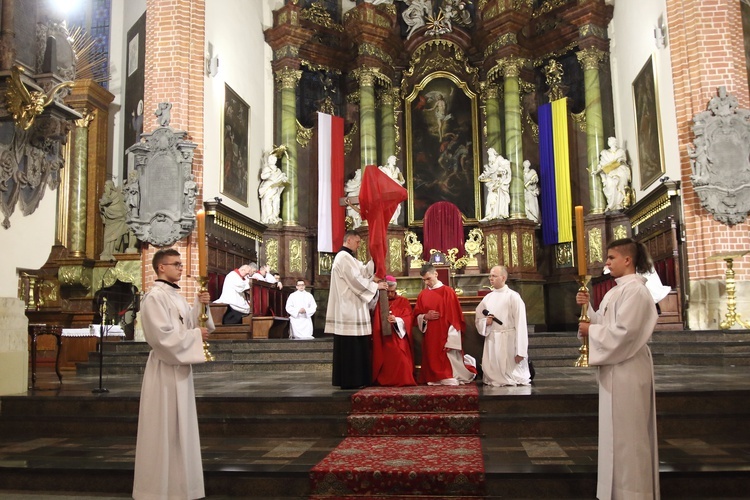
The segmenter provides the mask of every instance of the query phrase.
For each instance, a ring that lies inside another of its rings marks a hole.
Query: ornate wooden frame
[[[425,76],[405,99],[406,127],[406,162],[408,199],[408,225],[422,226],[424,213],[430,204],[439,201],[449,201],[457,205],[463,214],[465,223],[476,223],[480,217],[481,205],[478,178],[480,170],[479,127],[477,96],[466,83],[453,74],[445,71],[436,71]],[[442,111],[436,111],[435,102],[442,95],[443,101],[450,100]],[[420,174],[427,170],[426,179],[430,179],[429,185],[421,182]],[[468,175],[471,185],[462,185],[457,182]],[[450,161],[457,156],[455,171],[451,169]],[[442,120],[437,116],[442,112]],[[470,122],[470,129],[465,126]]]

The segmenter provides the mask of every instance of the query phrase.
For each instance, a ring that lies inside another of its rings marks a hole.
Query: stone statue
[[[608,140],[609,149],[601,151],[599,164],[592,174],[599,174],[602,182],[604,194],[607,200],[606,211],[622,210],[630,205],[629,186],[631,178],[630,168],[627,164],[626,156],[624,150],[618,147],[616,138],[611,136]]]
[[[396,156],[389,156],[385,165],[377,167],[397,183],[402,186],[405,184],[405,180],[400,170],[396,164],[397,160]],[[392,225],[398,225],[398,219],[402,208],[400,203],[396,209],[389,223]]]
[[[531,166],[530,161],[526,160],[523,163],[524,178],[525,210],[527,219],[540,223],[540,217],[538,197],[540,193],[539,186],[539,179],[535,170],[529,167]]]
[[[99,200],[100,212],[104,225],[104,243],[102,252],[100,255],[100,260],[114,260],[114,253],[136,253],[135,245],[136,239],[126,223],[127,208],[121,191],[117,188],[112,180],[105,181],[103,197]]]
[[[195,176],[192,174],[188,174],[187,178],[184,184],[183,196],[184,206],[184,214],[191,214],[195,212],[196,194],[197,189],[197,185],[195,181]]]
[[[163,102],[158,104],[158,107],[154,114],[157,118],[158,125],[162,127],[168,127],[171,120],[170,116],[171,112],[172,104],[168,102]]]
[[[481,182],[486,183],[488,191],[487,193],[485,215],[482,221],[487,221],[500,218],[508,218],[509,214],[510,196],[509,191],[511,178],[510,165],[510,161],[498,154],[494,148],[488,148],[488,161],[478,179]]]
[[[427,17],[432,15],[432,4],[431,0],[402,0],[408,5],[401,15],[408,28],[407,33],[407,41],[416,30],[425,25]]]
[[[138,171],[133,171],[128,174],[128,179],[123,188],[126,196],[128,219],[134,219],[138,218],[140,206],[140,190],[138,182]]]
[[[277,166],[278,158],[275,153],[277,150],[269,152],[265,163],[260,173],[261,182],[259,188],[259,196],[261,204],[261,222],[265,224],[277,224],[281,222],[280,211],[281,194],[288,182],[288,176]]]
[[[361,185],[361,169],[357,169],[354,174],[353,178],[345,182],[345,193],[347,198],[355,197],[359,196],[359,193]],[[346,211],[348,216],[352,219],[352,227],[353,229],[358,227],[363,223],[358,209],[351,204],[347,203]]]

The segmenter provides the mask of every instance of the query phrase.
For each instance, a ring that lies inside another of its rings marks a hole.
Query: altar
[[[87,327],[77,328],[63,328],[61,335],[62,339],[61,360],[61,367],[75,369],[77,362],[86,362],[90,352],[96,352],[99,339],[101,337],[102,325],[92,324]],[[122,328],[118,325],[103,326],[105,342],[119,342],[125,338],[125,334]]]

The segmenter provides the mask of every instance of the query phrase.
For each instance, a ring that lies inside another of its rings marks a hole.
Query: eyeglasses
[[[183,264],[180,262],[174,262],[172,263],[163,263],[161,264],[166,266],[170,265],[175,266],[176,269],[181,269],[183,268]]]

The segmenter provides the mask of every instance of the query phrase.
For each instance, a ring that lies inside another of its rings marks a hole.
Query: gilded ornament
[[[381,49],[381,48],[366,42],[362,42],[358,47],[358,55],[370,55],[375,57],[386,63],[390,66],[394,65],[392,57]]]
[[[279,250],[278,239],[272,238],[266,241],[265,249],[266,253],[266,264],[271,268],[269,269],[279,270]]]
[[[330,14],[326,9],[322,2],[316,1],[308,9],[303,9],[300,15],[301,19],[307,20],[324,27],[338,31],[343,32],[344,30],[343,26],[334,22]]]
[[[296,141],[302,148],[306,148],[311,140],[313,135],[313,127],[307,128],[302,125],[297,119],[296,121]]]
[[[289,269],[290,273],[303,273],[303,242],[298,239],[292,239],[289,244]]]
[[[357,257],[361,262],[366,263],[368,262],[368,251],[367,240],[363,239],[362,239],[357,251]]]
[[[407,257],[411,257],[411,268],[420,268],[424,262],[422,259],[423,250],[423,246],[414,232],[407,230],[404,235],[405,252]]]
[[[5,101],[6,109],[11,116],[16,125],[23,130],[28,130],[34,122],[35,119],[54,101],[55,95],[63,89],[72,87],[75,82],[69,81],[60,83],[51,88],[46,94],[41,91],[30,91],[22,81],[20,76],[26,72],[21,66],[11,66],[10,75],[7,81],[7,87],[5,97]]]
[[[534,266],[535,262],[534,257],[534,238],[532,233],[526,232],[522,234],[523,263],[524,267],[529,267]]]
[[[644,207],[632,217],[631,227],[635,228],[646,220],[652,217],[658,213],[670,207],[671,205],[671,201],[669,193],[664,193],[664,194]]]
[[[353,147],[353,141],[355,137],[357,137],[359,132],[357,122],[354,122],[349,132],[345,135],[344,140],[344,150],[347,155],[352,151]]]
[[[578,127],[580,131],[585,133],[587,126],[585,109],[579,113],[569,113],[573,121]]]
[[[76,127],[81,128],[88,128],[89,124],[92,122],[96,115],[96,110],[82,109],[84,110],[79,111],[82,116],[80,119],[76,119],[75,122]]]
[[[591,47],[580,50],[576,53],[579,62],[582,66],[584,70],[598,70],[600,63],[606,59],[606,54],[604,51]]]
[[[388,252],[389,258],[389,267],[392,272],[401,273],[402,269],[401,240],[398,238],[389,238],[389,248]]]
[[[302,71],[293,69],[292,68],[284,67],[276,72],[275,77],[276,82],[280,87],[282,89],[295,89],[302,75]]]
[[[603,256],[602,233],[600,228],[590,228],[588,237],[589,257],[591,263],[599,262],[603,262]]]
[[[627,230],[625,226],[626,225],[618,225],[613,229],[613,233],[614,239],[622,239],[627,237]]]
[[[518,236],[515,231],[511,233],[511,255],[512,263],[511,265],[515,266],[519,264],[519,257]]]
[[[225,214],[211,211],[206,214],[214,216],[214,224],[219,227],[226,229],[235,233],[257,241],[263,243],[263,237],[261,233],[250,227],[240,221]]]
[[[509,267],[511,264],[510,255],[510,251],[509,238],[507,233],[503,233],[502,236],[503,263],[504,266]]]
[[[556,244],[556,267],[560,268],[573,267],[572,254],[573,256],[572,242],[568,242],[564,243]]]
[[[548,13],[555,9],[575,0],[547,0],[537,9],[532,13],[532,18],[536,18],[543,15]]]
[[[579,28],[579,36],[582,38],[589,36],[594,36],[603,39],[607,39],[607,33],[606,29],[594,24],[585,24]]]
[[[471,266],[475,266],[479,265],[475,256],[484,252],[483,231],[478,227],[472,229],[469,233],[467,239],[464,244],[464,248],[468,257],[468,261],[467,265]]]
[[[487,236],[486,248],[487,246],[487,266],[490,268],[499,265],[498,239],[496,234],[491,234]]]
[[[318,261],[319,263],[319,275],[329,275],[331,274],[334,256],[334,254],[328,253],[319,253]]]
[[[505,46],[518,44],[518,42],[516,33],[505,33],[487,47],[484,52],[484,58],[492,57],[490,56],[499,49]]]
[[[61,266],[58,270],[58,280],[61,285],[80,285],[88,289],[91,285],[92,279],[92,270],[88,268],[84,268],[81,266]]]

